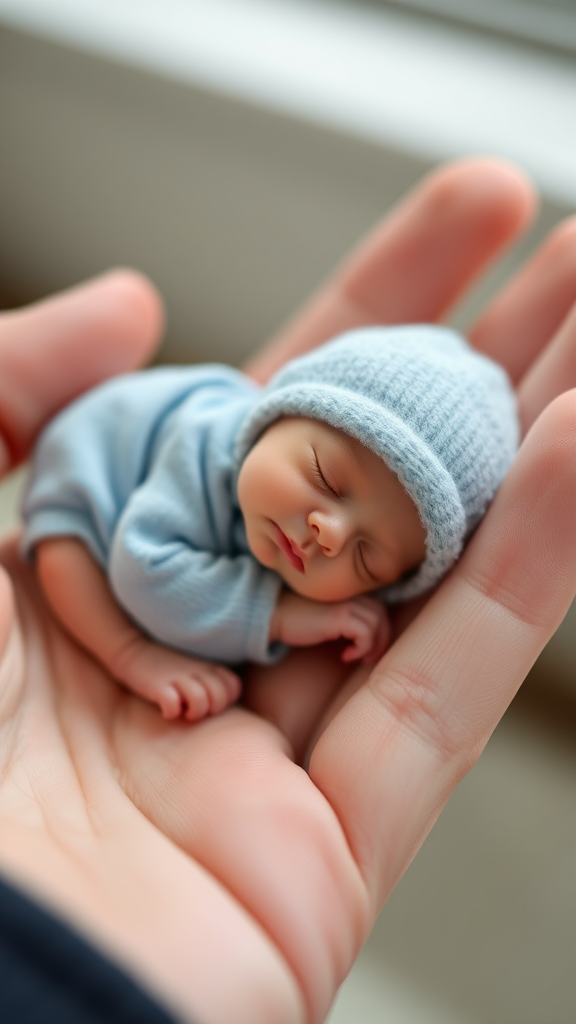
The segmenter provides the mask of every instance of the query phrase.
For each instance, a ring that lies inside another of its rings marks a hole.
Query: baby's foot
[[[191,722],[220,712],[237,699],[242,686],[237,675],[227,668],[199,659],[184,655],[148,640],[144,637],[138,637],[125,646],[115,660],[112,670],[116,678],[144,698],[159,705],[165,719],[174,719],[182,716]]]

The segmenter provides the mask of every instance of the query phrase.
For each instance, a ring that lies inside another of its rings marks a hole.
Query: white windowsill
[[[106,56],[291,114],[433,160],[475,152],[496,153],[521,163],[550,198],[572,205],[576,203],[576,68],[566,61],[389,12],[295,0],[0,0],[0,21]]]

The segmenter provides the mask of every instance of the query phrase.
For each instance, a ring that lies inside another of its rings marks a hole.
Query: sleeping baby
[[[24,552],[34,560],[45,595],[64,627],[122,683],[158,706],[167,719],[183,716],[192,721],[222,710],[240,695],[238,668],[245,662],[272,663],[291,648],[342,639],[345,661],[376,661],[390,641],[387,605],[422,594],[435,585],[458,558],[465,540],[484,513],[515,454],[519,437],[515,401],[507,376],[496,364],[472,351],[457,334],[436,326],[357,329],[287,364],[264,389],[239,372],[221,365],[158,368],[113,379],[73,403],[48,426],[37,446],[24,505]]]

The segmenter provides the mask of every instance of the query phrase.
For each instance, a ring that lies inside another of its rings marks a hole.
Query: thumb
[[[63,406],[86,389],[118,373],[137,368],[149,358],[156,345],[163,324],[163,310],[160,297],[149,281],[134,271],[115,270],[69,290],[20,310],[3,314],[0,320],[0,476],[23,459],[42,425]]]

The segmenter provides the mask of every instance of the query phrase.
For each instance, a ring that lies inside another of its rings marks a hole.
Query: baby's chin
[[[345,588],[340,589],[335,588],[333,584],[329,586],[316,583],[307,579],[305,575],[301,576],[298,574],[296,579],[293,578],[292,573],[288,579],[287,574],[279,573],[287,587],[289,589],[300,596],[321,603],[334,603],[351,599],[366,591],[355,590],[351,591]]]

